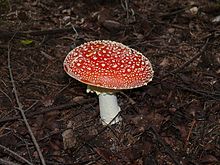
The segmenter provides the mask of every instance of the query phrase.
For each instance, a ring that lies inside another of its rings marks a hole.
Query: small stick
[[[33,113],[29,113],[26,115],[26,119],[27,118],[33,117],[37,115],[44,114],[48,113],[52,111],[64,109],[67,110],[71,107],[75,107],[81,104],[90,103],[90,102],[94,102],[97,100],[94,98],[90,98],[92,99],[84,99],[78,102],[73,102],[69,103],[56,106],[42,109],[39,111],[34,111]],[[0,122],[1,123],[9,122],[10,121],[14,121],[22,118],[20,117],[22,116],[13,116],[15,117],[10,117],[1,119]]]
[[[75,30],[79,30],[79,28],[78,27],[74,27],[74,30],[71,26],[70,28],[66,28],[52,29],[43,30],[29,31],[17,31],[16,34],[17,37],[29,35],[32,36],[37,36],[52,35],[58,34],[65,33],[75,32]],[[0,38],[4,38],[7,37],[5,38],[15,37],[15,32],[4,31],[0,30]]]
[[[12,99],[6,94],[8,93],[5,93],[0,87],[0,92],[1,92],[8,98],[11,103],[13,103]]]
[[[186,10],[191,8],[193,6],[189,5],[191,6],[186,6],[186,7],[172,12],[166,13],[161,14],[160,17],[167,17],[179,14],[185,12]]]
[[[34,164],[30,162],[26,159],[22,157],[15,152],[4,146],[0,144],[0,148],[5,152],[10,155],[13,155],[13,158],[19,161],[25,162],[25,163],[29,165],[33,165]],[[0,164],[1,162],[1,161],[0,159]],[[2,161],[6,161],[4,160],[2,160]]]
[[[121,92],[119,93],[126,97],[129,101],[130,104],[131,102],[131,105],[134,105],[136,102],[131,98],[123,92]]]
[[[187,146],[191,135],[193,129],[196,123],[196,122],[195,118],[192,122],[192,125],[191,126],[188,134],[185,142],[185,146]]]
[[[75,39],[76,37],[77,39],[79,35],[75,27],[73,27],[75,26],[71,24],[71,26],[74,31],[76,35]]]
[[[28,122],[23,109],[23,106],[19,100],[18,94],[16,88],[15,82],[13,76],[13,74],[11,68],[10,53],[11,49],[9,43],[8,45],[8,65],[9,73],[13,89],[13,90],[16,100],[18,106],[18,110],[20,111],[22,117],[27,128],[33,142],[37,151],[42,164],[42,165],[46,165],[45,161],[39,146],[35,137]],[[11,39],[9,42],[10,43]]]
[[[173,70],[169,73],[164,75],[163,78],[167,77],[168,75],[176,73],[180,71],[184,68],[188,66],[190,64],[195,60],[200,57],[205,50],[205,49],[207,46],[209,42],[209,38],[208,37],[205,43],[197,54],[196,52],[196,55],[195,55],[189,60],[184,63],[179,67],[178,68]]]
[[[175,83],[176,87],[182,88],[180,89],[184,90],[197,94],[202,96],[208,98],[215,100],[220,100],[220,95],[219,94],[211,93],[207,91],[203,91],[194,89],[180,85],[176,84]]]

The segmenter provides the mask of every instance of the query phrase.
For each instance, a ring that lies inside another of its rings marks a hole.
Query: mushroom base
[[[102,93],[100,94],[99,95],[99,99],[100,113],[102,124],[104,125],[111,124],[109,125],[115,124],[121,121],[121,117],[119,116],[119,112],[121,111],[120,107],[118,105],[117,98],[114,94]]]

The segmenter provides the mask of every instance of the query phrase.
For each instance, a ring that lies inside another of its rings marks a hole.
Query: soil
[[[0,0],[0,122],[0,164],[35,164],[68,165],[125,165],[216,165],[220,163],[220,25],[219,21],[220,9],[220,0],[188,0],[184,1],[176,0],[89,0],[68,0],[64,1],[58,0],[31,0],[15,1]],[[155,71],[153,81],[146,86],[130,90],[124,90],[117,94],[119,103],[122,110],[122,122],[115,125],[103,126],[100,121],[97,95],[86,92],[86,85],[68,76],[63,69],[63,60],[70,50],[83,43],[101,39],[117,41],[129,46],[143,53],[151,62]],[[43,156],[38,155],[40,150]]]

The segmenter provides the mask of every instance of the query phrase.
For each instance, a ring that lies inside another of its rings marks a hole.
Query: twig
[[[129,9],[128,5],[129,7],[128,2],[129,4],[128,0],[121,0],[121,5],[124,10],[125,12],[126,10],[126,18],[129,19]]]
[[[131,102],[131,105],[134,105],[136,102],[131,98],[123,92],[121,92],[119,93],[126,97],[129,101],[130,104]]]
[[[52,107],[42,109],[38,111],[35,111],[32,113],[27,114],[26,117],[27,118],[33,117],[37,115],[44,114],[48,113],[52,111],[64,109],[64,110],[68,110],[68,108],[78,106],[78,105],[87,103],[91,102],[95,102],[97,100],[94,98],[90,99],[84,99],[78,102],[74,102],[65,104]],[[22,116],[16,116],[12,117],[6,118],[0,120],[0,123],[6,123],[4,122],[14,121],[22,118],[20,117]]]
[[[44,30],[28,31],[20,31],[16,32],[16,35],[17,37],[30,35],[31,36],[36,36],[51,35],[65,33],[75,32],[75,30],[79,31],[79,28],[78,27],[74,27],[74,30],[71,26],[70,28],[64,28]],[[0,38],[10,38],[14,36],[15,32],[4,31],[0,30]]]
[[[14,159],[18,160],[19,161],[23,161],[21,162],[25,163],[29,165],[33,165],[34,164],[30,162],[26,159],[22,157],[15,152],[4,146],[0,144],[0,148],[5,152],[11,156],[12,155]],[[3,161],[5,161],[4,159]],[[0,162],[1,164],[1,160]]]
[[[75,39],[77,39],[79,35],[74,25],[71,24],[71,26],[74,31],[76,35]]]
[[[19,100],[19,99],[16,87],[14,80],[13,75],[11,68],[10,51],[11,51],[10,44],[8,44],[8,65],[9,73],[13,89],[13,90],[15,97],[18,107],[18,109],[20,112],[26,126],[33,142],[37,151],[42,164],[42,165],[46,165],[45,161],[39,146],[34,135],[28,122],[23,109],[23,106]],[[11,39],[9,42],[10,43]]]
[[[56,58],[52,56],[43,51],[40,51],[41,54],[48,59],[52,61],[53,60]]]
[[[0,92],[1,92],[8,98],[11,103],[13,103],[12,99],[6,94],[8,93],[5,93],[0,87]]]
[[[169,75],[176,73],[180,71],[184,68],[188,66],[190,64],[195,60],[200,57],[205,50],[209,42],[209,38],[208,37],[205,43],[199,51],[200,52],[197,52],[195,56],[194,56],[189,60],[184,63],[179,67],[178,68],[173,70],[167,74],[164,75],[163,78],[167,77]]]
[[[185,142],[185,146],[187,146],[189,142],[190,137],[192,133],[192,131],[196,123],[196,122],[195,118],[192,122],[191,126],[189,131]]]
[[[198,95],[200,95],[206,98],[209,98],[215,100],[220,100],[220,94],[216,93],[211,93],[207,91],[198,90],[191,88],[181,85],[179,85],[174,83],[173,84],[177,86],[175,87],[182,88],[180,89],[184,90],[194,93]]]
[[[39,100],[36,100],[33,104],[26,109],[25,108],[25,113],[30,110],[36,105],[38,104]]]
[[[168,17],[182,13],[186,11],[186,10],[191,8],[193,6],[189,5],[191,6],[187,6],[184,8],[171,12],[161,14],[160,17]]]
[[[182,85],[179,84],[181,83],[170,81],[166,81],[166,88],[174,90],[173,89],[173,87],[178,88],[178,89],[187,91],[193,93],[197,95],[199,95],[207,99],[207,98],[215,100],[220,100],[220,93],[216,92],[212,92],[207,90],[196,89],[188,86]],[[158,79],[160,80],[161,79],[157,78]],[[156,80],[156,77],[155,78]]]
[[[61,87],[65,86],[67,85],[63,85],[50,82],[43,80],[35,78],[32,78],[32,80],[35,80],[41,83],[45,84],[49,84],[49,85]]]

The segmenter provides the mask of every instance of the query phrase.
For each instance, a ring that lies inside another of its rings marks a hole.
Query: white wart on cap
[[[71,51],[67,56],[64,61],[64,68],[67,73],[72,77],[86,84],[99,87],[111,89],[130,89],[139,87],[145,85],[152,80],[153,76],[153,71],[152,66],[148,59],[143,55],[139,52],[120,43],[112,41],[104,40],[98,40],[82,44]]]

